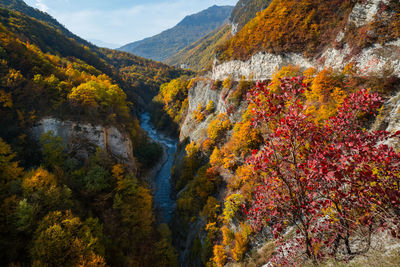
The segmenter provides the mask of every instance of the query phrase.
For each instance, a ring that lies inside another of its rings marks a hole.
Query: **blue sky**
[[[35,7],[50,14],[74,33],[88,40],[99,40],[105,43],[120,45],[152,36],[175,25],[187,15],[196,13],[213,5],[235,5],[238,0],[24,0],[29,5]]]

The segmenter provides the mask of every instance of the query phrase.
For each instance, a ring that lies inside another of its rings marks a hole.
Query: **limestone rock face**
[[[227,113],[228,107],[225,100],[231,91],[230,89],[222,88],[223,89],[214,90],[212,89],[213,85],[213,81],[209,79],[205,79],[198,82],[194,87],[189,89],[189,105],[187,114],[181,127],[180,136],[181,141],[188,137],[194,141],[198,141],[203,138],[208,137],[206,132],[209,124],[214,119],[217,114],[223,113]],[[211,100],[214,104],[215,108],[214,110],[214,114],[207,117],[208,118],[200,123],[193,119],[192,115],[199,105],[206,107]]]
[[[122,132],[113,126],[109,127],[105,127],[100,125],[95,125],[84,123],[69,121],[64,121],[54,118],[42,118],[32,130],[33,135],[37,140],[44,133],[52,131],[56,136],[60,136],[63,140],[64,144],[71,150],[83,150],[79,148],[89,145],[102,148],[108,151],[113,156],[126,163],[133,163],[133,150],[132,143],[127,134]]]
[[[197,142],[208,137],[207,134],[207,129],[210,123],[216,118],[218,114],[223,113],[228,114],[230,120],[235,123],[242,120],[242,115],[247,107],[247,101],[242,101],[238,107],[235,107],[235,112],[228,113],[231,105],[228,100],[230,96],[237,88],[237,86],[229,89],[227,88],[220,88],[213,91],[213,85],[214,81],[209,78],[203,78],[203,80],[199,81],[194,87],[190,88],[188,94],[189,104],[187,114],[181,126],[180,133],[180,141],[183,141],[187,137],[192,141]],[[204,121],[199,122],[193,119],[193,114],[199,105],[204,108],[211,100],[214,104],[214,112],[208,115]]]
[[[392,72],[393,75],[400,77],[400,39],[382,44],[376,43],[354,54],[347,43],[342,42],[345,35],[346,30],[352,26],[359,27],[365,26],[373,22],[376,17],[381,16],[389,16],[389,13],[379,13],[381,6],[395,0],[366,0],[356,4],[348,17],[346,28],[339,32],[336,38],[336,42],[343,44],[341,48],[336,48],[333,44],[328,46],[317,56],[313,58],[304,58],[301,54],[291,53],[278,54],[264,53],[260,52],[252,56],[246,61],[234,60],[222,63],[215,59],[212,74],[212,79],[217,80],[222,80],[231,75],[235,80],[239,80],[243,75],[247,78],[251,77],[255,80],[262,80],[269,79],[274,72],[284,66],[291,65],[298,66],[303,69],[313,67],[319,70],[329,67],[340,71],[349,63],[354,63],[361,75],[378,74],[385,72]]]
[[[212,81],[200,81],[193,88],[189,89],[189,101],[188,114],[185,119],[181,127],[180,136],[180,140],[182,140],[189,136],[191,140],[198,140],[205,135],[206,130],[212,118],[212,116],[209,117],[204,121],[200,123],[196,122],[192,117],[193,112],[194,112],[200,104],[203,108],[207,105],[209,101],[213,102],[215,106],[216,113],[225,113],[226,109],[224,101],[223,101],[221,92],[219,91],[212,90]]]
[[[382,3],[387,4],[391,0],[367,0],[362,3],[357,3],[354,7],[349,17],[348,23],[353,23],[358,27],[363,26],[373,21],[375,15],[378,13],[380,4]]]
[[[377,44],[362,50],[359,54],[352,56],[349,48],[346,43],[341,50],[331,47],[327,48],[323,54],[318,59],[310,60],[305,58],[298,54],[293,53],[278,55],[267,53],[259,53],[253,56],[247,61],[236,60],[225,62],[219,64],[215,60],[212,73],[212,79],[217,80],[223,80],[229,76],[236,80],[240,80],[242,76],[251,77],[255,80],[263,80],[270,79],[272,74],[277,70],[284,66],[291,65],[298,66],[303,69],[313,67],[319,70],[330,67],[337,70],[342,70],[345,66],[351,62],[355,63],[359,70],[360,74],[370,74],[381,73],[384,71],[392,71],[393,75],[400,77],[400,38],[398,40],[384,44],[385,45]],[[342,33],[339,33],[338,38],[339,40]]]
[[[389,132],[395,132],[400,131],[400,91],[396,94],[386,101],[381,112],[372,126],[372,130],[385,130]],[[386,141],[387,144],[396,148],[400,148],[400,140],[397,138],[393,138]]]
[[[219,64],[215,61],[212,74],[212,79],[217,80],[223,80],[229,76],[236,80],[240,80],[242,76],[249,77],[251,76],[254,80],[264,80],[269,79],[274,72],[284,66],[291,65],[297,65],[303,68],[309,68],[315,65],[300,55],[293,53],[282,55],[277,55],[269,53],[258,53],[250,58],[248,61],[243,61],[237,60],[226,62]]]
[[[316,64],[317,69],[322,69],[328,67],[339,70],[342,70],[347,64],[351,62],[355,63],[358,68],[359,73],[365,75],[382,73],[388,71],[400,78],[400,39],[383,45],[377,44],[362,50],[358,55],[351,57],[351,51],[346,44],[343,49],[328,48],[323,54],[320,61],[324,61],[324,63],[320,65]]]
[[[388,102],[388,108],[390,111],[387,117],[387,126],[386,130],[392,132],[400,131],[400,91],[398,94],[391,98]]]
[[[238,30],[238,23],[233,23],[232,21],[231,26],[231,33],[233,37],[237,32]]]

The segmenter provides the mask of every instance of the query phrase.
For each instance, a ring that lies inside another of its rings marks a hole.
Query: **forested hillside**
[[[121,86],[129,96],[130,100],[138,106],[143,104],[153,97],[159,86],[172,78],[180,77],[184,72],[161,63],[141,58],[128,53],[102,48],[96,47],[71,33],[53,18],[46,14],[26,5],[23,1],[17,0],[0,2],[2,5],[18,11],[27,16],[19,16],[4,9],[2,16],[2,22],[11,31],[17,34],[23,41],[27,41],[39,47],[45,53],[50,53],[64,57],[73,57],[86,62],[109,76]]]
[[[177,66],[181,66],[187,69],[198,71],[210,70],[217,51],[225,43],[234,35],[245,26],[247,22],[256,17],[257,13],[268,7],[271,1],[240,0],[232,11],[229,21],[230,26],[224,25],[195,42],[187,46],[165,60],[164,62],[170,65]]]
[[[350,27],[346,27],[347,19],[358,1],[342,0],[328,1],[325,5],[321,5],[320,1],[288,1],[272,1],[269,6],[252,20],[233,38],[220,47],[218,54],[220,60],[241,59],[246,59],[258,52],[283,53],[293,52],[303,54],[307,57],[313,57],[317,55],[329,44],[333,44],[338,33],[342,31],[344,36],[342,40],[349,45],[354,52],[369,46],[375,42],[382,43],[397,39],[400,35],[399,28],[399,19],[400,5],[399,1],[380,2],[376,15],[369,25],[360,25],[354,24]]]
[[[171,175],[178,207],[171,223],[175,246],[178,250],[180,263],[185,266],[397,266],[400,262],[398,246],[399,242],[400,174],[400,154],[399,95],[400,91],[398,1],[305,1],[273,0],[269,1],[240,1],[235,8],[237,19],[248,20],[237,11],[255,15],[237,33],[218,47],[212,71],[192,79],[182,77],[164,85],[155,99],[154,117],[158,127],[179,129],[180,145]],[[269,7],[258,13],[246,12],[263,4]]]
[[[166,225],[156,226],[152,195],[148,182],[142,178],[147,168],[151,168],[160,157],[161,148],[146,137],[133,114],[138,111],[139,106],[131,103],[141,96],[151,98],[160,84],[183,72],[159,63],[139,58],[122,52],[86,47],[43,22],[14,11],[0,8],[0,17],[0,141],[0,236],[0,261],[2,265],[43,266],[147,266],[176,264],[176,255],[170,243],[170,232]],[[126,157],[122,158],[117,156],[122,148],[126,149]],[[50,130],[43,132],[50,122]],[[66,125],[74,125],[66,131]],[[35,136],[38,131],[41,135]]]
[[[174,29],[148,41],[145,45],[163,55],[173,55],[166,62],[176,66],[183,64],[197,72],[186,71],[125,52],[96,47],[75,36],[48,15],[15,0],[0,3],[0,79],[0,266],[188,266],[192,267],[249,266],[400,266],[400,5],[398,0],[240,0],[234,8],[211,7],[207,12],[188,17]],[[190,30],[197,37],[180,47]]]
[[[212,31],[222,26],[228,19],[233,7],[229,6],[213,6],[198,13],[186,17],[174,27],[152,37],[143,40],[128,44],[120,48],[120,50],[132,53],[139,56],[152,59],[159,61],[163,61],[175,54],[182,49],[206,35]]]
[[[165,60],[165,63],[171,65],[179,67],[182,66],[187,69],[190,69],[196,71],[209,70],[211,69],[217,47],[222,44],[230,38],[231,34],[231,28],[229,25],[225,25],[210,33],[199,40],[191,44],[169,58]]]
[[[66,36],[75,40],[81,44],[88,46],[92,48],[94,47],[93,45],[83,39],[72,33],[51,16],[46,13],[39,10],[31,7],[26,4],[23,0],[0,0],[0,6],[7,9],[20,12],[28,16],[44,22],[52,27],[57,30],[59,30]]]
[[[239,0],[235,7],[232,11],[230,19],[233,29],[234,27],[233,32],[235,33],[241,30],[249,21],[255,17],[256,17],[257,13],[260,12],[266,8],[267,8],[271,1],[269,0]]]

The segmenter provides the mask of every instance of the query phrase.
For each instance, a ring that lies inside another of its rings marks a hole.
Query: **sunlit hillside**
[[[228,0],[217,3],[236,6],[217,6],[215,1],[176,0],[132,1],[45,1],[0,0],[0,266],[77,266],[203,267],[347,266],[400,267],[400,4],[398,0]],[[144,35],[150,37],[117,50],[98,47],[83,39],[95,39],[105,43],[117,43]],[[172,29],[166,29],[182,17],[186,17]]]

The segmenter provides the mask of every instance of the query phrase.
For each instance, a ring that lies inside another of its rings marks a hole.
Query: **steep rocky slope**
[[[158,228],[151,190],[145,178],[152,173],[150,169],[158,162],[162,150],[158,144],[152,142],[140,127],[138,120],[135,116],[157,92],[160,85],[186,72],[123,52],[97,48],[75,38],[46,14],[25,5],[20,1],[1,1],[19,12],[0,7],[0,146],[0,233],[0,260],[2,265],[29,266],[90,266],[145,266],[176,265],[176,255],[170,241],[170,233],[166,224]]]
[[[251,131],[251,111],[246,100],[246,94],[255,84],[257,80],[272,82],[274,90],[279,86],[281,77],[304,76],[311,87],[311,93],[306,93],[308,103],[313,109],[313,113],[320,121],[329,118],[340,105],[343,96],[365,87],[379,93],[385,98],[385,104],[372,129],[387,130],[393,132],[399,129],[400,54],[399,37],[400,26],[398,22],[400,7],[398,1],[367,0],[363,1],[333,1],[328,4],[338,7],[329,10],[318,1],[272,1],[268,8],[261,12],[218,50],[211,73],[192,80],[182,101],[185,111],[179,113],[184,115],[180,121],[180,139],[182,143],[177,158],[173,177],[176,188],[177,210],[172,224],[181,263],[199,266],[213,263],[222,266],[264,266],[274,253],[274,242],[265,242],[272,237],[268,231],[255,233],[247,228],[244,212],[234,206],[238,203],[248,205],[256,186],[251,171],[247,169],[246,158],[251,156],[251,151],[259,148],[259,133]],[[383,253],[381,260],[393,264],[398,263],[399,257],[391,256],[398,252],[398,241],[379,233],[372,236],[373,247]],[[364,262],[367,257],[378,257],[371,251],[366,255],[354,258],[353,263]],[[399,142],[394,139],[391,145],[399,148]],[[171,112],[166,104],[164,112]],[[289,228],[287,236],[293,235]],[[379,260],[373,260],[376,267]]]
[[[290,42],[282,40],[275,42],[271,41],[265,42],[256,40],[251,51],[244,52],[248,60],[235,60],[226,62],[216,61],[213,70],[213,79],[223,79],[229,75],[237,79],[243,76],[253,75],[254,79],[267,80],[275,70],[289,64],[298,65],[303,68],[308,68],[312,66],[320,70],[329,67],[340,70],[351,63],[358,68],[358,73],[366,75],[373,73],[393,72],[394,75],[399,75],[399,43],[400,45],[398,19],[400,7],[396,1],[387,1],[369,0],[356,3],[352,8],[346,7],[347,15],[342,16],[342,22],[329,26],[325,30],[326,34],[331,32],[335,35],[323,41],[324,46],[318,48],[318,53],[313,47],[308,50],[306,41],[303,48],[292,44],[284,45],[285,50],[280,52],[264,52],[265,49],[273,51],[282,42]],[[228,42],[228,47],[218,53],[224,56],[236,46],[241,47],[242,38],[246,39],[245,34],[254,31],[255,25],[271,25],[279,22],[279,15],[270,15],[279,11],[280,7],[274,2],[271,6],[254,19],[244,30]],[[235,52],[230,52],[233,58],[241,56]],[[283,36],[286,29],[280,29]],[[300,28],[293,31],[301,32]],[[360,34],[353,36],[355,31]],[[295,8],[291,11],[296,12]],[[297,5],[301,5],[301,1]],[[294,14],[287,15],[294,16]]]
[[[133,147],[131,139],[127,133],[123,133],[113,126],[106,127],[99,125],[85,124],[85,123],[69,121],[64,121],[54,118],[42,118],[32,130],[33,137],[34,136],[38,142],[43,133],[52,132],[54,135],[62,138],[65,146],[69,148],[71,153],[79,153],[83,160],[87,160],[93,151],[89,151],[92,146],[92,150],[98,147],[108,152],[122,162],[135,168],[135,162],[133,154]]]
[[[230,19],[231,24],[232,28],[232,34],[235,35],[239,31],[252,19],[257,15],[257,13],[267,8],[271,1],[269,0],[239,0],[232,12]]]

